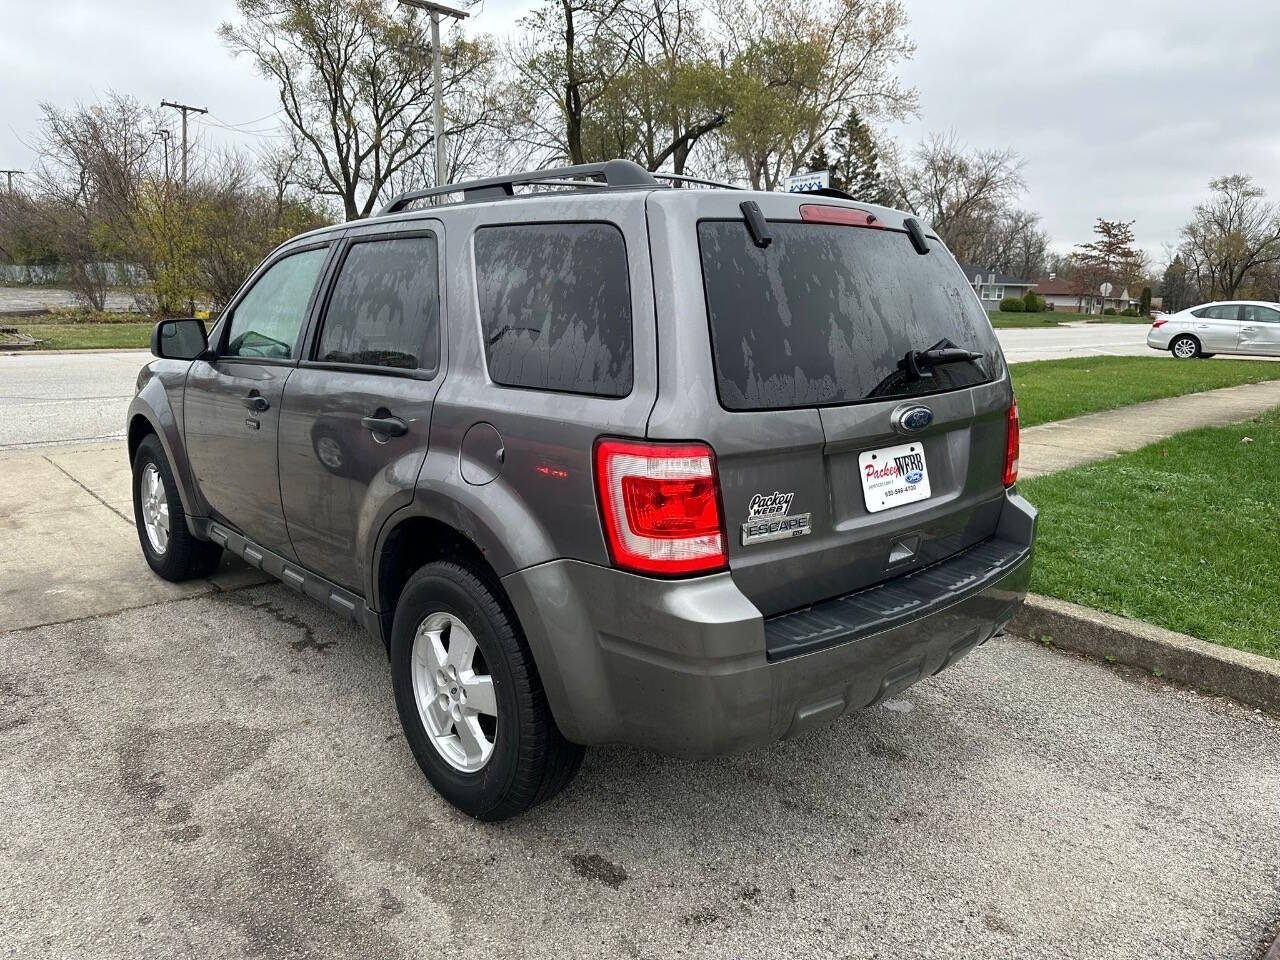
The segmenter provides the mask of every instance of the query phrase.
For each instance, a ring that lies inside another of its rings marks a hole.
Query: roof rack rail
[[[672,173],[655,172],[650,175],[658,180],[668,180],[678,183],[688,183],[734,190],[740,190],[745,188],[724,182]]]
[[[557,186],[652,187],[662,187],[653,174],[631,160],[615,159],[604,162],[525,172],[448,184],[406,192],[396,197],[379,211],[379,216],[391,214],[404,210],[413,202],[431,197],[462,193],[465,201],[471,202],[509,198],[514,196],[516,186],[540,183]],[[605,184],[598,184],[581,178],[604,177]]]

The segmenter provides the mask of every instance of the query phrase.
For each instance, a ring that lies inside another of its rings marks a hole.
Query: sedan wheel
[[[1173,341],[1170,349],[1174,356],[1179,359],[1192,359],[1197,357],[1200,353],[1199,345],[1195,338],[1188,336],[1180,336]]]

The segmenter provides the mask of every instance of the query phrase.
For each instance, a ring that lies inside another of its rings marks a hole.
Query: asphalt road
[[[374,641],[279,585],[179,600],[99,618],[0,634],[0,953],[9,957],[601,957],[853,957],[1096,958],[1205,957],[1257,960],[1280,924],[1280,720],[1017,640],[998,640],[894,700],[799,740],[712,762],[681,762],[623,748],[593,750],[570,790],[520,820],[487,827],[455,813],[428,789],[398,732],[384,653]]]
[[[22,353],[0,354],[0,450],[29,448],[44,445],[118,440],[124,433],[124,419],[138,369],[149,359],[144,351],[105,351],[90,353]],[[1145,345],[1146,326],[1097,324],[1085,328],[1071,327],[997,331],[1009,362],[1109,353],[1118,354],[1154,355]]]
[[[26,449],[45,445],[119,440],[124,435],[127,406],[133,395],[137,374],[150,355],[143,351],[41,352],[0,354],[0,450]]]

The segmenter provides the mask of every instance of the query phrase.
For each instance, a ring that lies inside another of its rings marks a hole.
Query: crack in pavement
[[[44,460],[57,469],[69,479],[114,514],[127,523],[132,524],[131,520],[59,464],[47,456],[42,456]]]

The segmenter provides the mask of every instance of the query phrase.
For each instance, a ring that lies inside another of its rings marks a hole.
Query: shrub
[[[1036,313],[1043,312],[1046,306],[1046,301],[1037,295],[1034,290],[1029,289],[1024,298],[1024,305],[1026,312]]]
[[[1110,307],[1108,307],[1103,310],[1103,315],[1108,316],[1117,316],[1117,309]]]
[[[1012,313],[1024,312],[1026,308],[1023,299],[1018,297],[1006,297],[1000,303],[999,308],[1001,312]]]
[[[1140,315],[1140,311],[1136,308],[1132,307],[1128,307],[1122,311],[1120,315],[1126,317],[1137,317]]]

